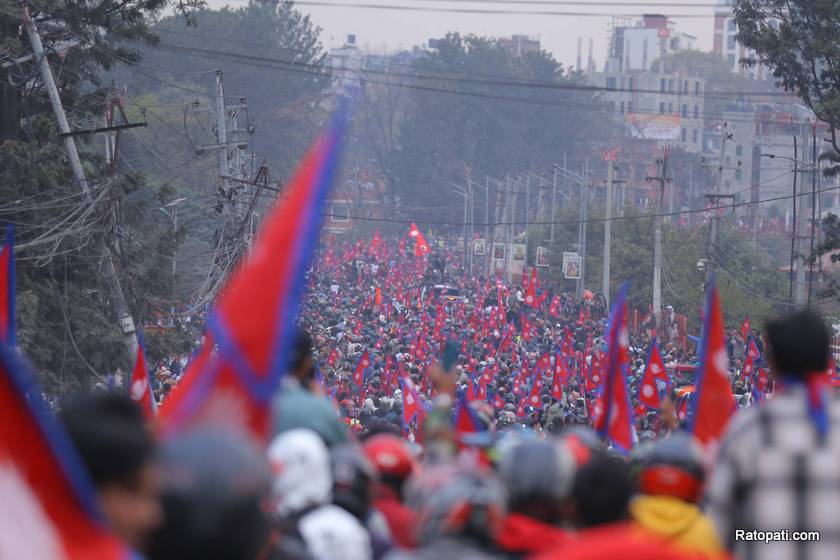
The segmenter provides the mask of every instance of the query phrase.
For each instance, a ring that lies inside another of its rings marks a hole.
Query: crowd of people
[[[630,337],[627,378],[634,419],[634,447],[623,450],[595,430],[608,318],[588,304],[527,277],[525,285],[511,286],[460,270],[455,260],[390,257],[385,243],[328,246],[312,269],[289,364],[271,408],[271,437],[267,446],[259,446],[240,435],[199,427],[157,442],[140,410],[127,396],[105,391],[67,401],[59,415],[95,485],[105,517],[123,539],[152,560],[274,559],[357,560],[528,558],[800,558],[840,558],[840,470],[840,410],[828,382],[830,334],[821,317],[807,310],[770,322],[763,331],[728,334],[729,371],[738,406],[718,448],[703,447],[691,433],[691,401],[698,356],[695,349],[667,341],[660,350],[664,372],[655,371],[652,332],[641,329]]]

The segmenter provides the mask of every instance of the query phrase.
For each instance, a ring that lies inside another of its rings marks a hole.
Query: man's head
[[[312,354],[312,340],[310,336],[306,331],[298,330],[294,339],[290,350],[289,365],[289,373],[298,380],[304,387],[308,388],[314,379],[315,373],[315,364]]]
[[[155,444],[139,407],[126,396],[112,393],[98,393],[91,395],[72,398],[63,405],[60,418],[87,469],[98,494],[100,504],[107,519],[115,530],[128,544],[142,550],[147,537],[162,521],[157,468],[154,463]]]
[[[786,375],[803,376],[812,372],[823,372],[828,367],[830,335],[827,326],[819,315],[809,310],[803,310],[791,314],[785,317],[769,321],[765,329],[769,346],[770,361],[774,371]]]

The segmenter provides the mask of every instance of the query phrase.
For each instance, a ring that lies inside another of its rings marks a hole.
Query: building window
[[[632,108],[632,101],[628,101],[627,104],[627,112],[630,113],[631,113],[633,109]]]
[[[668,113],[670,114],[674,113],[674,108],[673,103],[668,103]]]
[[[693,129],[692,132],[692,141],[695,145],[698,141],[698,129]]]
[[[669,93],[673,93],[674,89],[674,81],[673,79],[669,79],[668,82],[668,91]]]
[[[660,83],[660,91],[661,93],[665,93],[666,92],[666,88],[667,82],[665,78],[661,78]]]
[[[686,79],[683,83],[683,94],[688,94],[689,88],[688,82]]]
[[[625,103],[626,102],[622,101],[620,103],[620,114],[624,114],[625,110]]]
[[[688,105],[683,103],[681,111],[681,115],[683,118],[687,118],[688,116]]]
[[[742,156],[743,154],[743,146],[741,145],[736,145],[736,156]]]
[[[660,102],[659,107],[659,112],[660,114],[664,114],[665,112],[665,107],[666,107],[664,102]]]
[[[681,130],[681,141],[682,143],[686,143],[687,141],[687,129],[683,128]]]
[[[737,25],[735,20],[733,19],[729,19],[728,22],[728,30],[733,33],[737,31]]]
[[[332,207],[331,217],[331,221],[336,222],[345,222],[349,221],[349,206],[345,204],[333,204]]]
[[[735,50],[736,48],[736,37],[733,33],[733,35],[728,35],[727,38],[727,49],[730,50]]]
[[[699,106],[695,105],[694,108],[694,118],[697,119],[699,118]]]
[[[616,78],[614,77],[610,77],[606,78],[606,88],[610,90],[614,90],[616,86]]]
[[[634,80],[631,76],[629,79],[628,77],[628,89],[629,91],[633,91],[634,84]]]
[[[700,93],[700,82],[696,80],[694,88],[694,93],[695,95],[699,95]]]

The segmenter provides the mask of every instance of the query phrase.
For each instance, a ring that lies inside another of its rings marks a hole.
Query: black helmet
[[[553,444],[543,440],[521,438],[522,440],[504,449],[498,463],[499,473],[508,490],[510,509],[549,523],[559,521],[561,508],[571,492],[575,474],[575,460],[570,450],[562,443]]]
[[[331,451],[331,459],[333,475],[333,503],[352,514],[359,519],[364,521],[369,513],[373,497],[373,485],[378,480],[376,470],[364,453],[353,444],[345,443],[334,447]]]
[[[160,447],[159,458],[163,480],[162,500],[165,514],[165,523],[152,537],[148,557],[158,560],[203,560],[254,559],[265,544],[270,530],[270,519],[261,504],[270,492],[270,475],[264,456],[244,439],[227,432],[198,429],[165,441]]]
[[[702,448],[695,438],[686,432],[673,432],[669,437],[656,441],[636,454],[633,461],[633,469],[640,492],[651,495],[665,495],[675,497],[687,502],[696,503],[700,499],[705,476],[704,457]]]

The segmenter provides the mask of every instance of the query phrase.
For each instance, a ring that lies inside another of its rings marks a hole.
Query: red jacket
[[[573,542],[575,538],[572,534],[558,527],[547,524],[519,513],[510,513],[505,519],[496,540],[498,548],[508,553],[517,554],[528,556],[558,549],[567,546]]]
[[[374,501],[374,506],[385,518],[395,543],[399,548],[413,549],[417,547],[416,537],[414,532],[416,527],[416,516],[414,512],[401,503],[389,488],[383,486],[378,490],[378,495]]]

